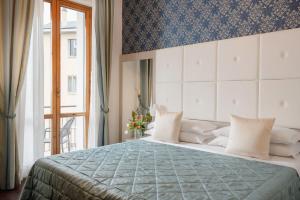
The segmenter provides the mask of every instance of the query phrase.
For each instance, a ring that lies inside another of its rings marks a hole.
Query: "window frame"
[[[92,8],[78,3],[73,2],[69,0],[44,0],[44,2],[49,2],[51,7],[51,11],[52,31],[51,29],[52,37],[52,102],[52,114],[44,114],[44,119],[51,119],[51,154],[60,154],[60,119],[68,117],[79,117],[81,116],[85,118],[84,143],[84,148],[87,148],[88,140],[89,119],[90,113],[90,102],[91,80],[91,63],[92,25],[91,27],[92,19]],[[85,64],[86,68],[86,75],[85,79],[86,81],[85,85],[86,89],[85,104],[85,111],[76,113],[61,113],[60,104],[60,95],[61,91],[60,84],[61,79],[60,72],[61,68],[60,55],[61,51],[60,46],[61,43],[60,38],[60,8],[62,7],[67,8],[81,12],[85,14],[86,44],[85,48],[86,62]]]

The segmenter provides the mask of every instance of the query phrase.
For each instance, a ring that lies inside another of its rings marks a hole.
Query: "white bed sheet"
[[[240,156],[231,154],[225,152],[225,148],[216,146],[213,146],[205,144],[199,144],[187,143],[181,142],[177,144],[159,141],[154,139],[150,136],[151,137],[142,138],[143,140],[172,145],[187,148],[204,151],[218,154],[231,156],[236,157],[238,157],[250,160],[254,160],[263,162],[273,164],[290,167],[295,169],[298,173],[299,177],[300,175],[300,154],[295,158],[284,157],[274,156],[270,156],[270,160],[263,160],[244,156]]]

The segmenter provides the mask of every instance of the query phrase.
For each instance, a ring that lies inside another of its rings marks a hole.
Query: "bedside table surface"
[[[125,138],[122,139],[122,142],[131,141],[132,141],[144,138],[149,137],[152,135],[146,134],[144,136],[136,138],[133,137]]]

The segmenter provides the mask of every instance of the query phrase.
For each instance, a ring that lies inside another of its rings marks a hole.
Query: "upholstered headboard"
[[[229,121],[230,114],[236,114],[242,116],[254,118],[259,117],[275,117],[277,125],[295,128],[300,128],[300,28],[283,31],[224,40],[166,49],[156,51],[156,104],[163,105],[170,111],[183,111],[185,118],[218,121]]]

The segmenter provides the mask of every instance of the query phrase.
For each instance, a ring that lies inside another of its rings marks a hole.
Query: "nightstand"
[[[152,136],[148,134],[145,134],[144,136],[137,138],[130,137],[126,138],[124,138],[123,137],[122,142],[125,142],[137,140],[148,137]]]

